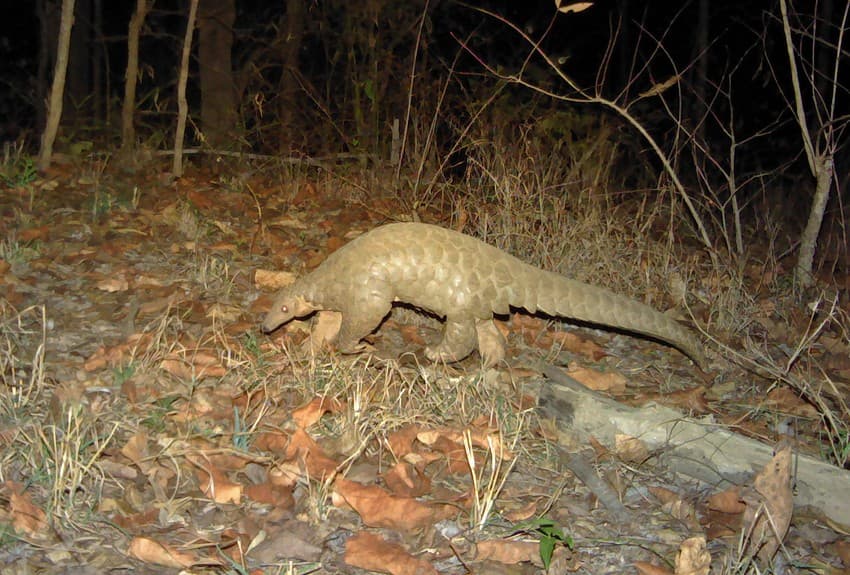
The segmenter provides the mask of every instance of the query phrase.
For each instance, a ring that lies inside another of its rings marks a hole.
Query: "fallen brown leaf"
[[[707,500],[707,506],[711,509],[730,514],[743,513],[747,507],[741,500],[741,490],[740,486],[732,486],[723,491],[712,495]]]
[[[513,328],[521,333],[530,332],[534,338],[535,337],[545,330],[545,321],[538,317],[530,315],[518,313],[516,313],[510,316],[510,323]]]
[[[315,185],[311,181],[301,185],[292,200],[293,205],[298,205],[308,201],[311,201],[316,199],[318,195],[318,191]],[[305,229],[308,224],[303,224]]]
[[[341,237],[337,236],[332,236],[328,238],[325,246],[328,254],[332,253],[347,243],[345,239]]]
[[[446,464],[446,472],[450,474],[465,474],[469,472],[469,462],[462,441],[462,434],[453,430],[430,430],[422,432],[418,435],[418,440],[429,447],[434,453],[431,455],[441,454],[445,460]],[[419,454],[426,462],[429,458],[424,454]]]
[[[121,454],[135,464],[145,476],[150,484],[158,494],[165,487],[174,475],[174,468],[164,467],[157,462],[156,458],[149,454],[147,435],[143,433],[136,433],[121,449]]]
[[[397,544],[389,543],[376,534],[365,532],[359,532],[350,538],[346,543],[344,561],[349,565],[363,569],[396,575],[438,575],[438,571],[426,560],[414,557]]]
[[[266,537],[264,541],[256,543],[251,550],[250,555],[254,562],[267,565],[281,563],[285,564],[294,559],[307,562],[320,562],[323,551],[321,545],[321,536],[315,525],[295,519],[290,519],[280,522],[269,522],[265,524]],[[252,572],[252,575],[260,575],[260,572]]]
[[[110,459],[104,457],[99,460],[98,463],[99,468],[109,477],[115,479],[129,480],[131,481],[136,479],[139,474],[136,469],[126,464]]]
[[[556,4],[558,11],[564,13],[576,13],[581,12],[593,6],[593,2],[577,2],[570,4],[561,4],[559,0]]]
[[[119,344],[114,346],[98,348],[92,356],[86,360],[83,366],[86,371],[93,371],[101,369],[108,366],[117,366],[127,363],[127,357],[135,352],[137,353],[146,350],[153,337],[150,333],[138,333],[130,336],[125,343]]]
[[[179,551],[173,547],[145,537],[135,537],[131,542],[127,551],[129,555],[144,562],[151,563],[162,566],[176,568],[186,568],[199,563],[199,559],[197,555],[191,553]]]
[[[709,412],[709,405],[706,396],[706,388],[703,386],[698,386],[687,389],[679,390],[664,394],[664,401],[665,405],[676,406],[689,413],[698,414],[704,414]]]
[[[612,452],[596,438],[594,436],[590,436],[588,440],[589,444],[593,448],[597,461],[600,461],[606,459],[611,459],[612,455]]]
[[[680,500],[680,495],[676,492],[666,488],[657,486],[648,486],[648,491],[654,495],[659,501],[663,505]]]
[[[9,510],[12,520],[12,525],[15,531],[33,539],[43,539],[47,534],[49,528],[46,517],[46,513],[32,502],[30,495],[24,489],[23,485],[16,482],[8,481],[4,484],[4,490],[9,491]]]
[[[409,453],[413,451],[413,447],[418,435],[423,429],[417,425],[409,425],[390,433],[387,440],[390,451],[396,459],[400,459]]]
[[[309,270],[315,269],[317,267],[326,259],[329,254],[324,252],[309,252],[305,262],[305,267]]]
[[[518,523],[526,521],[537,515],[538,505],[538,501],[530,501],[519,507],[515,507],[506,502],[507,504],[502,511],[502,515],[509,521],[513,523]],[[516,504],[522,503],[521,501],[517,501]]]
[[[257,502],[268,504],[280,509],[292,509],[295,503],[293,495],[293,491],[291,487],[285,487],[269,482],[260,484],[246,486],[244,489],[245,496]]]
[[[43,226],[20,229],[17,232],[17,240],[24,243],[36,240],[44,242],[48,240],[50,235],[50,227],[44,224]]]
[[[320,397],[312,400],[308,403],[294,410],[291,415],[292,419],[297,426],[302,429],[306,429],[318,422],[325,413],[336,413],[344,407],[342,403],[334,399],[324,397]]]
[[[662,502],[661,509],[666,513],[694,529],[700,529],[695,508],[691,503],[682,499],[676,492],[657,486],[652,486],[647,489]]]
[[[614,371],[602,372],[574,364],[566,372],[569,376],[578,381],[583,385],[591,390],[608,392],[614,394],[621,394],[625,392],[627,381],[623,375]]]
[[[199,480],[201,491],[208,497],[217,503],[222,504],[239,504],[241,501],[243,488],[241,484],[236,483],[232,481],[220,470],[208,465],[203,468],[199,467],[196,471]],[[192,461],[197,465],[199,462]]]
[[[550,336],[554,342],[560,345],[563,349],[575,354],[585,357],[592,361],[598,361],[607,356],[607,354],[604,349],[593,341],[583,338],[571,332],[561,331],[553,331]]]
[[[793,510],[793,494],[791,486],[792,464],[792,454],[791,447],[786,445],[779,450],[773,458],[754,478],[754,489],[746,489],[741,496],[747,507],[744,516],[744,529],[748,554],[757,555],[763,562],[769,562],[780,546],[789,528]]]
[[[182,302],[186,296],[182,295],[181,290],[174,290],[169,295],[143,302],[139,305],[138,312],[140,316],[148,316],[160,314]]]
[[[273,430],[259,433],[254,441],[254,445],[257,449],[277,454],[285,454],[290,443],[290,435],[280,430]]]
[[[675,575],[708,575],[711,562],[711,556],[706,547],[706,541],[704,537],[694,537],[686,540],[681,544],[675,563]]]
[[[384,527],[407,531],[430,525],[456,512],[448,506],[425,504],[411,497],[396,496],[375,485],[363,485],[338,476],[335,482],[332,500],[335,506],[348,506],[358,513],[365,524],[374,527]]]
[[[136,530],[140,528],[156,525],[159,517],[160,510],[156,508],[152,508],[142,512],[126,515],[119,513],[112,517],[112,521],[118,526],[126,530]]]
[[[243,312],[242,307],[234,305],[226,305],[219,303],[214,303],[206,309],[205,317],[221,323],[230,323],[234,322],[240,318]]]
[[[236,254],[240,253],[239,246],[230,242],[226,242],[222,241],[210,245],[209,249],[216,252],[229,252],[232,254]],[[223,224],[218,227],[223,230],[227,229],[227,224]],[[221,223],[217,221],[214,223],[218,224]]]
[[[707,540],[712,541],[716,539],[727,537],[734,536],[740,532],[743,517],[742,513],[733,514],[725,513],[711,509],[705,509],[700,516],[700,521]]]
[[[116,292],[127,291],[129,288],[129,284],[125,276],[112,276],[104,278],[97,282],[96,288],[102,291],[111,292],[109,293]]]
[[[246,562],[245,551],[249,548],[256,533],[246,533],[237,529],[227,528],[222,531],[218,545],[220,552],[227,556],[234,565],[244,565]],[[241,524],[253,522],[242,520]]]
[[[187,199],[192,204],[199,210],[208,210],[214,207],[216,202],[213,194],[209,193],[209,190],[199,190],[195,188],[195,183],[182,177],[179,181],[180,188],[183,188],[182,184],[185,183],[189,184],[185,188]]]
[[[511,332],[511,328],[508,322],[501,320],[495,320],[494,323],[496,328],[501,334],[503,338],[507,339]]]
[[[195,349],[187,349],[177,352],[173,352],[160,362],[160,368],[179,379],[186,380],[199,380],[208,377],[223,377],[227,372],[226,368],[221,364],[218,357],[206,351]]]
[[[633,563],[633,565],[641,575],[673,575],[670,569],[647,562],[640,561]]]
[[[416,467],[409,463],[401,461],[395,465],[383,475],[384,480],[387,486],[394,494],[410,497],[419,497],[429,492],[431,487],[430,479]]]
[[[537,565],[542,565],[539,543],[532,541],[487,540],[479,541],[475,546],[475,559],[478,561],[484,561],[488,560],[506,564],[531,563]]]
[[[122,455],[138,466],[142,473],[146,473],[148,469],[153,463],[148,460],[148,438],[146,433],[142,431],[135,434],[127,441],[120,451]]]
[[[649,450],[644,442],[634,437],[622,434],[615,434],[615,445],[614,452],[621,461],[633,463],[641,463],[649,457]]]
[[[763,405],[770,407],[787,414],[808,418],[819,418],[818,410],[812,405],[800,397],[795,391],[788,387],[777,387],[768,394]]]
[[[487,425],[487,420],[485,418],[474,422],[474,427],[460,430],[445,427],[420,432],[416,437],[420,442],[433,448],[440,446],[441,440],[445,440],[451,444],[462,447],[464,434],[468,433],[473,446],[493,451],[496,456],[504,460],[513,459],[514,454],[504,446],[498,433]]]
[[[302,429],[298,428],[292,434],[286,450],[286,458],[291,461],[297,460],[298,464],[314,479],[327,478],[335,472],[338,465],[336,461],[326,455],[323,449]]]

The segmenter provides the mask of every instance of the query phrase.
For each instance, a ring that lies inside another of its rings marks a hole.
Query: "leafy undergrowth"
[[[599,502],[605,499],[563,468],[559,447],[534,410],[543,364],[567,366],[571,377],[624,403],[661,402],[696,416],[708,415],[750,436],[773,442],[790,423],[799,430],[798,449],[844,465],[848,454],[846,317],[838,306],[801,315],[789,302],[776,269],[752,268],[734,282],[730,271],[657,265],[664,248],[629,236],[613,215],[548,207],[539,213],[570,214],[570,225],[524,217],[535,229],[510,232],[505,219],[522,211],[497,200],[473,213],[465,199],[455,214],[423,213],[429,221],[466,229],[546,267],[629,294],[662,309],[698,273],[696,319],[713,338],[711,374],[701,374],[677,351],[631,337],[558,325],[519,314],[500,324],[509,335],[509,358],[499,369],[483,370],[476,355],[455,366],[425,362],[422,347],[439,336],[437,321],[397,309],[371,340],[375,351],[351,357],[309,351],[307,322],[297,322],[267,337],[257,327],[276,283],[315,267],[327,254],[361,231],[406,215],[394,197],[366,196],[331,178],[222,180],[197,172],[170,186],[125,175],[94,179],[60,168],[48,178],[2,192],[0,368],[0,558],[2,573],[115,572],[348,573],[651,573],[839,572],[850,565],[850,548],[838,525],[825,526],[822,517],[796,514],[787,535],[777,523],[789,509],[787,453],[762,472],[761,498],[699,484],[665,468],[632,437],[607,448],[594,441],[578,446],[630,513],[621,517]],[[780,550],[753,559],[755,540]],[[546,246],[515,245],[532,234]]]

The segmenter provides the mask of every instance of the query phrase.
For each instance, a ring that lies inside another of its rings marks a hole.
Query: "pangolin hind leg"
[[[361,339],[367,336],[377,327],[390,311],[391,307],[391,302],[382,298],[375,297],[368,300],[360,300],[348,310],[342,312],[342,320],[336,343],[337,350],[344,354],[356,353],[365,349],[366,345],[362,343]]]
[[[475,321],[471,318],[460,318],[448,316],[445,323],[443,338],[436,346],[428,346],[425,350],[426,357],[432,361],[452,362],[462,360],[474,350],[476,343],[476,330]]]
[[[483,320],[476,320],[476,327],[478,342],[478,348],[485,367],[492,367],[500,363],[505,358],[505,340],[502,334],[491,319]]]

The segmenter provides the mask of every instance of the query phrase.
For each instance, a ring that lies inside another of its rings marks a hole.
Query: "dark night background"
[[[425,72],[435,78],[444,77],[463,40],[490,65],[514,71],[528,54],[528,47],[506,25],[473,9],[478,7],[493,11],[528,32],[536,40],[545,34],[541,47],[549,54],[568,62],[564,68],[584,86],[591,86],[616,27],[620,34],[611,58],[603,93],[610,96],[621,88],[631,68],[650,63],[650,74],[634,87],[633,93],[647,88],[649,79],[662,80],[670,76],[674,65],[690,80],[697,51],[695,32],[698,22],[699,2],[621,1],[602,0],[580,14],[557,15],[552,0],[484,2],[465,4],[443,0],[429,3],[423,41],[427,54],[420,57]],[[709,2],[708,82],[718,82],[734,68],[735,105],[746,126],[758,127],[784,113],[783,96],[767,84],[772,83],[770,58],[775,72],[783,76],[787,71],[776,2],[762,0],[743,2]],[[7,19],[0,33],[2,91],[0,95],[4,139],[39,131],[35,122],[40,106],[36,91],[40,38],[36,2],[19,3],[15,17]],[[141,86],[159,90],[163,98],[170,97],[166,90],[173,88],[187,9],[186,1],[156,0],[146,22],[140,55],[144,73]],[[299,61],[303,76],[310,78],[334,73],[326,57],[351,23],[347,19],[345,2],[307,2],[306,30]],[[100,92],[108,88],[108,97],[118,100],[122,96],[127,27],[135,1],[101,1],[102,38],[88,38],[89,56],[103,57]],[[285,18],[285,2],[237,0],[233,68],[257,61],[258,54],[275,39],[280,18]],[[377,29],[397,58],[400,77],[393,75],[391,88],[404,92],[410,56],[415,48],[416,19],[426,7],[421,3],[381,2],[380,20],[364,23]],[[458,85],[483,84],[482,69],[470,55],[461,55],[457,65]],[[92,20],[95,2],[78,2],[78,22],[84,9]],[[554,86],[556,80],[541,67],[536,78]],[[814,9],[813,3],[796,3],[795,8],[804,14]],[[658,57],[656,41],[661,42],[666,55]],[[259,62],[272,69],[274,62]],[[90,76],[93,70],[79,69]]]

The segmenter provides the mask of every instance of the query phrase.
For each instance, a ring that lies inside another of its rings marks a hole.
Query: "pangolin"
[[[694,334],[669,317],[643,304],[602,288],[583,283],[532,266],[511,255],[474,237],[433,225],[420,223],[393,223],[378,227],[354,239],[333,253],[318,268],[280,290],[262,323],[263,332],[269,333],[290,320],[307,316],[314,312],[335,312],[342,320],[321,338],[334,343],[343,354],[363,350],[362,339],[376,329],[390,311],[394,302],[403,302],[445,318],[444,334],[440,343],[426,348],[426,355],[431,361],[460,361],[478,348],[485,365],[493,366],[505,358],[504,338],[493,323],[493,315],[507,315],[512,308],[611,327],[648,336],[667,343],[685,353],[700,367],[706,366],[701,345]]]

